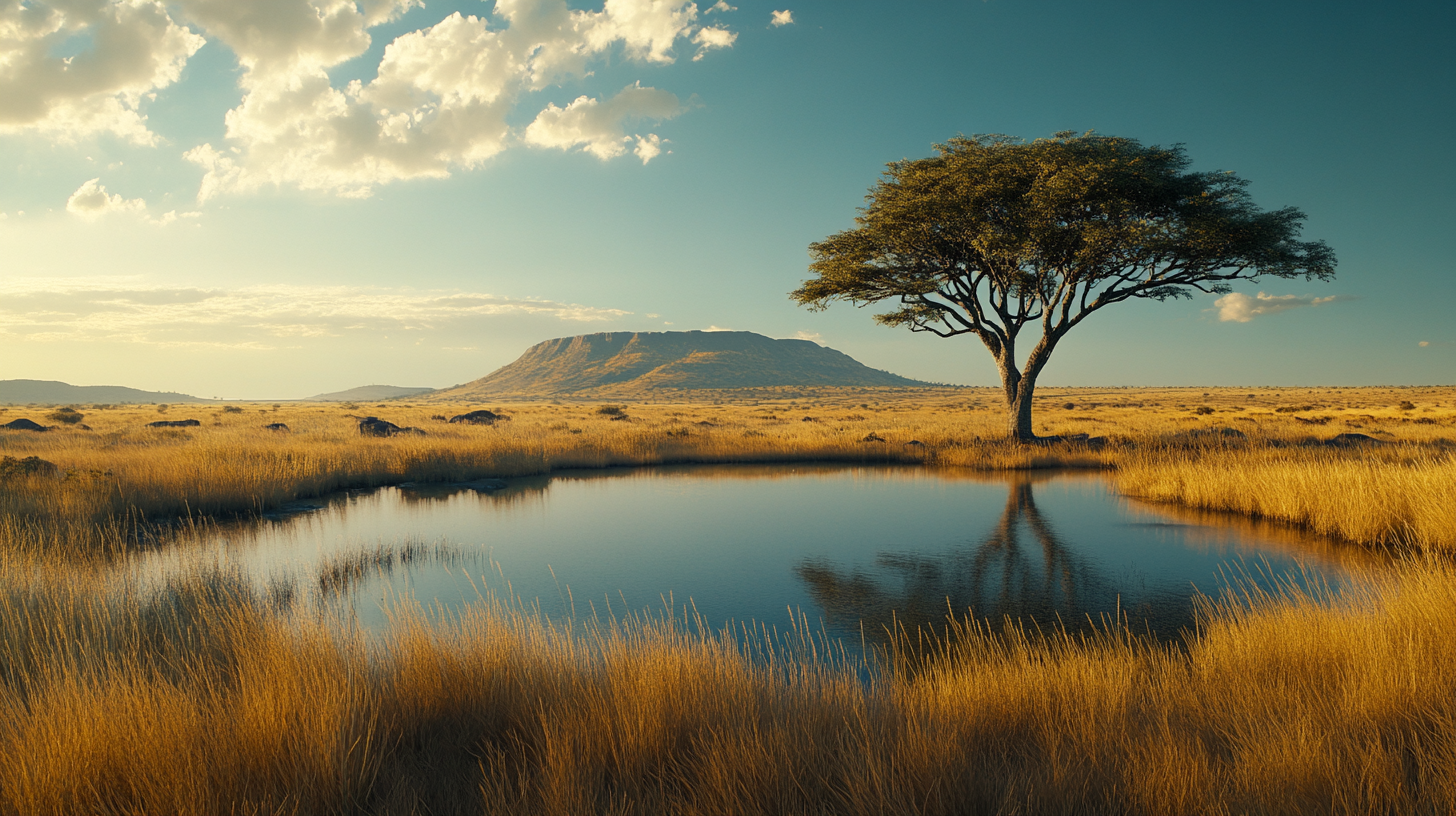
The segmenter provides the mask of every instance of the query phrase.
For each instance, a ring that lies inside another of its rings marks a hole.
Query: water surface
[[[484,491],[458,486],[403,486],[345,493],[313,502],[310,509],[227,529],[198,554],[233,564],[263,586],[288,587],[315,605],[342,609],[368,628],[383,626],[391,603],[405,596],[446,608],[479,601],[484,592],[508,595],[553,617],[693,608],[710,626],[732,621],[786,626],[796,615],[832,635],[875,636],[889,625],[944,621],[946,613],[1074,626],[1121,614],[1134,629],[1171,637],[1192,624],[1192,596],[1225,590],[1234,575],[1266,586],[1279,579],[1340,585],[1373,558],[1363,551],[1269,525],[1136,503],[1117,496],[1101,474],[1042,472],[988,474],[907,466],[722,465],[576,471],[507,481],[505,489]]]

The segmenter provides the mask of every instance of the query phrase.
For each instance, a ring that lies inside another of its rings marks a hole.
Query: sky
[[[996,385],[995,365],[975,337],[943,339],[875,325],[870,310],[843,304],[812,314],[786,297],[808,276],[808,244],[847,228],[887,162],[932,155],[934,145],[958,134],[1002,133],[1032,139],[1071,129],[1185,146],[1195,169],[1237,171],[1260,206],[1305,211],[1304,238],[1327,240],[1340,260],[1333,282],[1269,279],[1187,301],[1126,303],[1097,312],[1063,341],[1040,379],[1043,385],[1388,385],[1456,383],[1456,55],[1456,5],[1443,2],[1108,2],[1104,0],[822,1],[546,0],[0,0],[0,377],[125,386],[234,399],[290,399],[367,384],[445,387],[484,376],[544,339],[596,332],[730,329],[814,340],[874,367],[937,382]]]

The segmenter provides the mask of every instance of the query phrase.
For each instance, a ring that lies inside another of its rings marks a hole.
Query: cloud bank
[[[732,48],[738,34],[719,24],[705,24],[691,0],[604,0],[600,10],[570,8],[564,0],[497,0],[486,17],[454,13],[433,25],[406,32],[387,44],[371,79],[334,82],[329,72],[369,51],[373,29],[424,3],[418,0],[51,0],[0,0],[0,132],[39,132],[73,140],[105,131],[142,144],[159,144],[142,111],[146,103],[178,80],[189,58],[207,41],[219,42],[237,55],[241,101],[226,114],[224,140],[195,145],[183,155],[204,170],[197,200],[269,186],[291,187],[345,196],[367,197],[375,186],[405,179],[440,177],[476,166],[514,145],[582,151],[607,161],[630,152],[645,163],[662,153],[663,139],[649,127],[683,111],[674,94],[635,83],[611,98],[580,97],[563,106],[548,102],[523,131],[511,123],[520,121],[518,107],[529,94],[585,79],[598,61],[619,60],[646,65],[674,64],[682,46],[698,61],[711,51]],[[732,10],[719,2],[709,12]]]
[[[1262,291],[1253,297],[1240,293],[1232,293],[1218,298],[1214,304],[1217,309],[1220,321],[1248,323],[1256,317],[1275,314],[1297,308],[1319,306],[1331,303],[1346,301],[1352,299],[1345,296],[1314,297],[1291,295],[1269,295]]]
[[[348,196],[368,196],[374,186],[404,179],[449,176],[454,170],[473,168],[515,144],[584,151],[606,161],[630,151],[645,163],[662,152],[657,133],[628,131],[628,124],[668,120],[682,111],[674,94],[635,84],[607,100],[583,96],[562,107],[549,103],[520,135],[508,124],[523,95],[586,77],[593,62],[619,51],[629,62],[672,64],[678,42],[698,45],[697,55],[733,45],[733,34],[716,26],[699,26],[697,5],[686,0],[607,0],[600,11],[569,9],[563,0],[496,0],[494,20],[455,13],[435,25],[401,35],[386,47],[374,79],[333,87],[327,71],[369,47],[368,27],[393,17],[411,4],[405,0],[379,3],[373,15],[346,2],[317,6],[322,0],[270,0],[264,5],[227,0],[191,0],[183,5],[189,16],[235,51],[246,70],[240,82],[246,92],[241,104],[227,114],[226,145],[203,144],[186,155],[206,170],[198,199],[275,184]],[[266,6],[312,9],[276,35],[255,37],[253,31],[274,17]]]
[[[204,38],[172,19],[163,3],[156,0],[0,0],[0,133],[37,132],[66,142],[99,133],[110,133],[135,143],[150,145],[159,142],[139,109],[159,90],[176,83],[187,60],[205,43]]]
[[[135,343],[143,345],[264,349],[297,346],[300,338],[341,337],[361,334],[462,330],[482,320],[518,316],[570,323],[609,321],[632,314],[627,311],[536,299],[509,298],[485,293],[401,288],[338,286],[256,286],[228,289],[147,286],[130,279],[105,278],[22,279],[0,284],[0,337],[6,341]]]

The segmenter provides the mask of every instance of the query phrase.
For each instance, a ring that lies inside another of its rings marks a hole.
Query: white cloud
[[[635,144],[633,151],[645,164],[661,152],[661,140],[657,135],[633,136],[625,134],[624,122],[640,119],[667,120],[682,112],[677,97],[665,91],[633,84],[605,102],[585,96],[579,97],[564,108],[549,104],[525,130],[524,140],[533,146],[569,149],[577,147],[604,160],[625,154],[628,144]]]
[[[681,110],[674,95],[635,84],[606,102],[583,96],[561,108],[550,103],[522,134],[507,122],[522,95],[590,75],[589,64],[619,48],[629,61],[670,64],[679,39],[697,44],[699,56],[711,49],[730,47],[735,35],[724,28],[699,26],[697,6],[690,0],[606,0],[600,11],[571,10],[563,0],[496,0],[494,21],[455,13],[435,25],[401,35],[386,47],[374,78],[335,88],[326,71],[369,48],[368,28],[414,5],[413,0],[378,0],[361,10],[348,0],[183,0],[187,16],[235,50],[243,67],[243,102],[226,115],[226,144],[202,144],[185,155],[206,170],[198,200],[273,184],[325,191],[344,196],[370,196],[373,186],[402,179],[449,176],[453,170],[472,168],[516,143],[584,150],[605,160],[632,152],[645,162],[662,152],[655,134],[627,133],[625,121],[671,118]]]
[[[662,140],[655,134],[648,134],[644,136],[633,137],[636,143],[633,152],[645,165],[653,158],[661,154],[661,148]]]
[[[812,342],[819,343],[822,338],[822,333],[813,333],[802,330],[795,333],[795,338]]]
[[[124,212],[144,215],[146,211],[146,202],[142,199],[125,199],[119,194],[108,195],[106,188],[99,183],[100,178],[93,178],[80,186],[67,200],[66,210],[70,213],[88,220],[93,220],[109,213]]]
[[[1431,345],[1430,341],[1423,341],[1418,342],[1418,346],[1423,348]]]
[[[157,138],[148,128],[140,108],[160,90],[177,81],[188,58],[204,44],[204,39],[173,20],[162,2],[155,0],[0,0],[0,133],[39,132],[67,141],[105,131],[139,144],[156,144]]]
[[[775,27],[779,27],[795,23],[791,10],[776,10],[772,12],[770,24]]]
[[[724,13],[737,11],[737,7],[729,5],[725,0],[717,0],[707,11],[707,13]]]
[[[693,56],[693,61],[699,61],[705,57],[708,51],[715,49],[731,48],[736,40],[738,34],[722,27],[703,27],[693,36],[692,41],[700,46],[698,52]]]
[[[376,287],[279,285],[212,289],[148,285],[136,278],[79,277],[66,279],[19,279],[0,283],[0,338],[41,342],[56,341],[126,342],[164,346],[199,346],[262,349],[307,338],[456,329],[476,321],[511,316],[525,316],[570,323],[611,321],[631,312],[537,299],[512,298],[473,292]]]
[[[702,331],[709,332],[721,332],[734,331],[734,329],[729,328],[719,327],[715,325],[711,325]]]
[[[1291,295],[1271,295],[1261,292],[1254,297],[1239,293],[1232,293],[1219,298],[1215,301],[1220,321],[1246,323],[1259,316],[1270,315],[1296,308],[1318,306],[1352,299],[1344,296],[1315,297]]]
[[[174,209],[156,218],[149,217],[145,199],[125,199],[121,194],[109,194],[98,178],[94,178],[81,185],[66,201],[66,212],[90,221],[112,213],[124,213],[139,217],[155,225],[164,226],[182,219],[194,219],[201,215],[197,212],[178,213]]]

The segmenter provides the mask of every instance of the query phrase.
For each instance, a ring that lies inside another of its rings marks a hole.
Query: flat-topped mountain
[[[307,398],[310,401],[373,401],[413,396],[431,392],[436,389],[425,387],[404,387],[388,385],[367,385],[336,392],[320,394]]]
[[[119,386],[77,386],[58,381],[48,381],[25,379],[0,380],[0,404],[67,404],[90,403],[172,403],[211,402],[209,400],[175,392],[154,392]]]
[[[926,383],[867,367],[847,355],[806,340],[788,339],[776,340],[751,332],[687,332],[601,333],[549,340],[531,347],[519,359],[481,379],[430,395],[443,398],[478,398],[503,396],[624,395],[667,389],[719,389],[794,386],[920,387]]]

